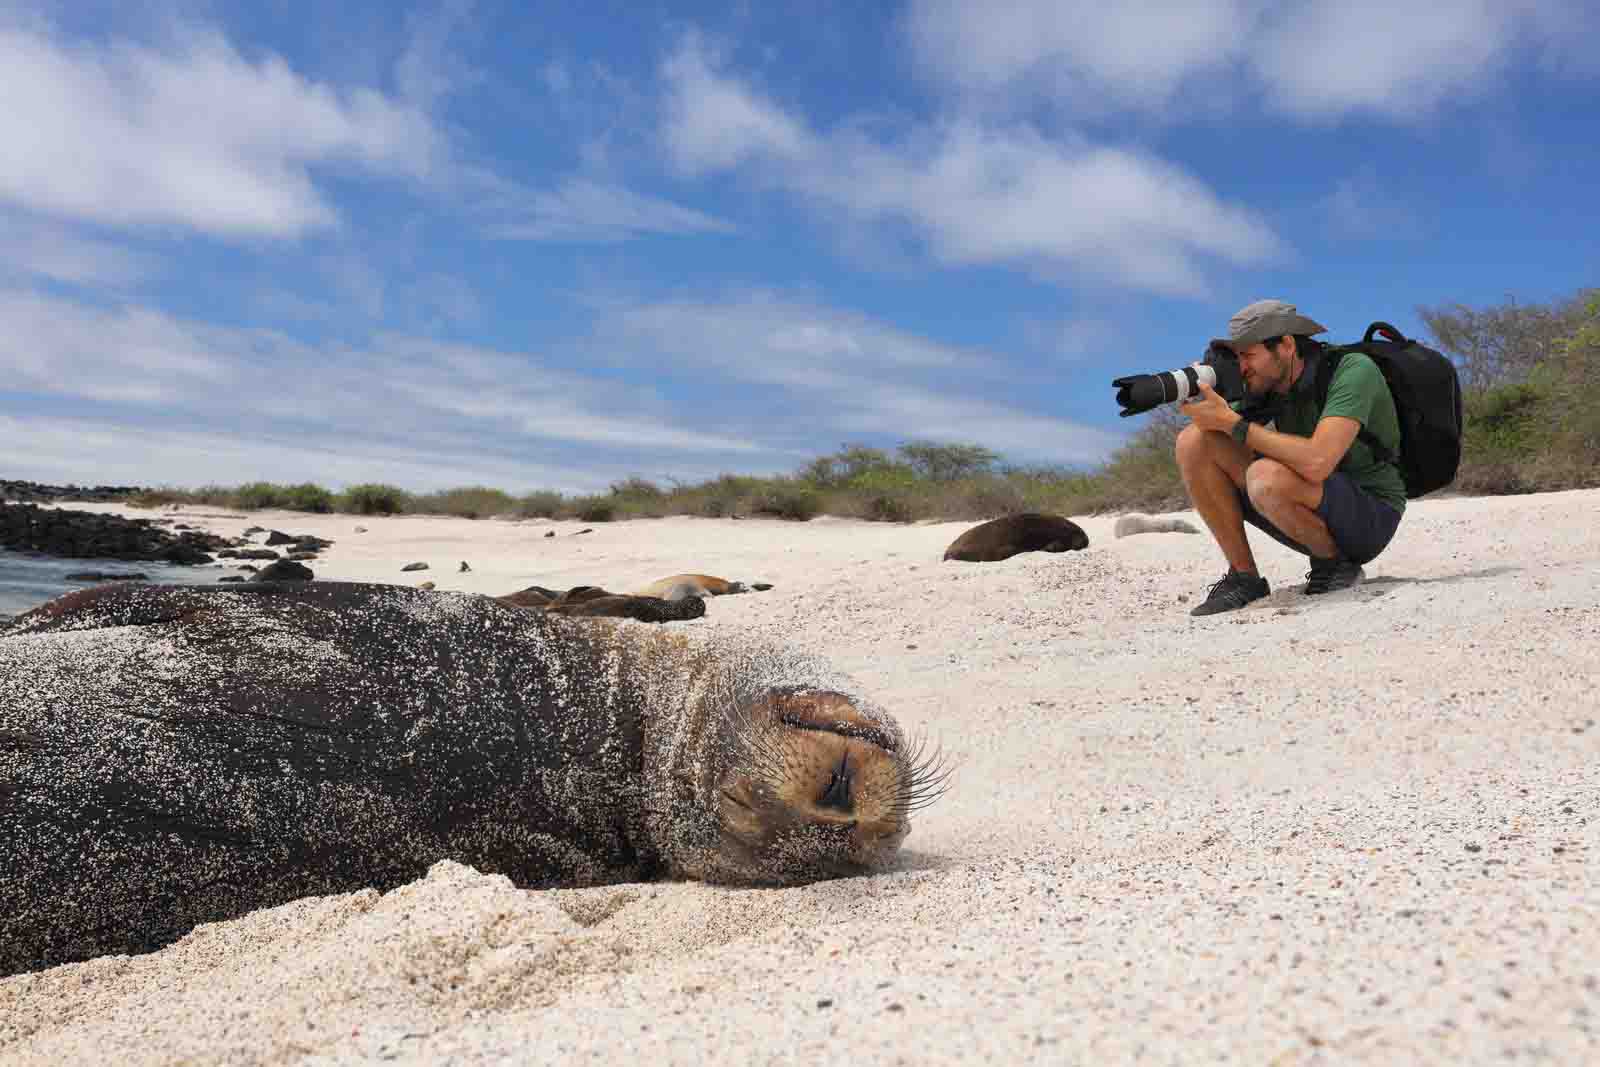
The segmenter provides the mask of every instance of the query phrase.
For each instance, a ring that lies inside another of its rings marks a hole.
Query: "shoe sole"
[[[1364,570],[1358,569],[1356,575],[1350,582],[1320,590],[1311,590],[1308,583],[1304,591],[1304,595],[1325,595],[1356,587],[1364,581]]]

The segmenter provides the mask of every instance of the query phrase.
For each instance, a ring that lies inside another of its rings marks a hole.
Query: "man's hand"
[[[1179,406],[1179,411],[1190,418],[1200,429],[1228,433],[1241,416],[1231,408],[1225,400],[1216,393],[1212,387],[1202,382],[1200,386],[1201,396]]]

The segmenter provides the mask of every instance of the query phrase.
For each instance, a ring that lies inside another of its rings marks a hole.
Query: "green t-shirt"
[[[1354,419],[1377,438],[1392,456],[1399,456],[1400,432],[1393,398],[1381,371],[1370,357],[1360,352],[1346,352],[1340,360],[1329,386],[1326,405],[1319,411],[1315,393],[1315,364],[1310,362],[1289,392],[1275,419],[1276,430],[1310,438],[1321,417],[1340,416]],[[1367,443],[1358,437],[1350,446],[1337,468],[1365,491],[1403,513],[1407,501],[1403,477],[1393,461],[1379,461]]]

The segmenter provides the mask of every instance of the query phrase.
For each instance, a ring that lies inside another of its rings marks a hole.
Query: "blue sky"
[[[930,440],[984,444],[1014,463],[1095,465],[1144,421],[1117,417],[1110,378],[1192,362],[1238,307],[1262,296],[1290,299],[1344,340],[1378,317],[1421,333],[1416,306],[1559,298],[1599,280],[1600,10],[1591,0],[1085,3],[1070,0],[874,3],[301,3],[0,3],[0,478],[184,486],[266,480],[595,491],[628,476],[695,482],[723,473],[785,473],[843,445]]]

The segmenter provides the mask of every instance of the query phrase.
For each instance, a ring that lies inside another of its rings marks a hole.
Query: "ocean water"
[[[0,617],[20,614],[63,594],[95,583],[69,582],[64,577],[72,572],[92,571],[106,573],[142,573],[153,583],[209,584],[226,574],[241,573],[229,567],[176,565],[163,563],[127,562],[105,559],[64,559],[0,550]]]

